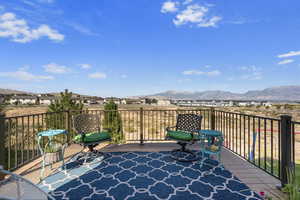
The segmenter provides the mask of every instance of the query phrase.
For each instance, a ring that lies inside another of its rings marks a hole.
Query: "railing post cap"
[[[291,119],[292,117],[292,116],[287,114],[283,114],[279,116],[281,117],[279,118]]]

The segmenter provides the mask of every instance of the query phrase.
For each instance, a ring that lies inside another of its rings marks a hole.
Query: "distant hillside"
[[[28,92],[15,90],[7,89],[1,89],[0,87],[0,94],[34,94],[30,92]]]
[[[22,91],[7,89],[1,89],[0,87],[0,95],[18,94],[23,94],[34,95],[38,95],[38,93],[34,93],[30,92]],[[74,97],[78,96],[79,95],[83,97],[91,97],[88,95],[83,95],[76,93],[72,92],[74,93],[72,93]],[[51,93],[46,93],[44,94],[49,94],[55,96],[60,96],[60,92],[53,92]],[[41,94],[43,94],[42,92]]]
[[[234,93],[226,91],[220,91],[218,90],[214,91],[192,92],[168,91],[151,95],[146,95],[146,97],[166,98],[173,99],[188,99],[211,100],[258,100],[281,101],[300,101],[300,86],[281,86],[277,87],[267,88],[262,90],[249,91],[245,93]]]
[[[140,97],[156,98],[163,99],[188,99],[211,100],[257,100],[280,101],[300,101],[300,86],[281,86],[275,87],[267,88],[263,90],[257,90],[249,91],[245,93],[233,93],[228,91],[224,91],[218,90],[198,92],[176,91],[168,91],[151,95],[139,96]],[[0,89],[0,94],[34,94],[34,93],[15,90],[5,89]],[[60,93],[50,93],[56,96]],[[73,93],[74,97],[75,96],[80,94]],[[80,95],[84,96],[88,97],[88,95]],[[136,95],[134,98],[138,98]]]

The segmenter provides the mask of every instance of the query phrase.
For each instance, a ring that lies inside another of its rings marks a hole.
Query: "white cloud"
[[[189,4],[193,2],[193,0],[186,0],[181,4],[185,5]]]
[[[84,26],[81,24],[76,23],[72,22],[73,23],[65,23],[74,29],[75,30],[85,35],[92,36],[99,36],[99,34],[95,33],[88,28]]]
[[[209,8],[198,4],[194,4],[192,5],[188,5],[185,9],[178,13],[173,21],[173,22],[176,26],[180,26],[186,24],[194,24],[198,26],[199,27],[216,27],[218,22],[222,19],[221,17],[217,16],[211,16],[213,17],[208,16]]]
[[[108,76],[104,73],[98,72],[94,73],[89,74],[89,76],[87,77],[94,79],[104,79]]]
[[[92,66],[89,64],[79,64],[79,65],[82,69],[86,69],[86,70],[91,68]]]
[[[249,66],[244,66],[240,67],[240,70],[245,71],[252,72],[257,71],[261,71],[261,69],[253,65]]]
[[[184,71],[183,74],[186,75],[199,75],[214,76],[218,76],[222,73],[218,70],[215,70],[206,72],[197,70],[186,70],[188,71]]]
[[[291,51],[285,54],[281,54],[276,57],[280,58],[283,58],[295,56],[300,56],[300,51]]]
[[[170,12],[170,13],[178,11],[178,7],[176,7],[180,4],[177,2],[167,1],[163,3],[161,10],[162,13],[166,13]]]
[[[213,16],[212,18],[208,19],[206,20],[208,21],[203,21],[203,23],[199,23],[198,26],[201,27],[216,27],[216,25],[222,18],[218,16]]]
[[[23,3],[32,7],[35,7],[36,9],[37,5],[33,2],[25,0],[23,0]]]
[[[36,29],[30,28],[26,20],[22,19],[18,19],[15,14],[10,12],[7,12],[2,15],[0,15],[0,37],[7,38],[11,38],[12,41],[21,43],[25,43],[30,42],[34,40],[37,40],[43,37],[46,37],[51,40],[56,41],[60,41],[64,40],[64,35],[60,34],[58,31],[51,28],[47,25],[45,24],[41,25],[37,28]]]
[[[262,71],[261,73],[261,68],[255,67],[257,66],[251,65],[253,66],[246,66],[240,67],[240,70],[247,72],[246,74],[241,75],[240,79],[251,80],[259,80],[263,78]]]
[[[50,63],[48,64],[43,66],[43,68],[44,68],[46,72],[56,74],[63,74],[71,71],[68,67],[61,65],[59,65],[55,63]]]
[[[279,64],[277,65],[284,65],[287,64],[292,63],[295,61],[292,59],[286,59],[277,63]]]
[[[261,80],[262,79],[262,75],[261,72],[254,72],[251,74],[246,74],[241,76],[241,79],[250,80]]]
[[[25,68],[21,68],[14,72],[0,72],[0,77],[4,77],[13,78],[18,80],[31,81],[51,80],[55,78],[52,76],[35,75],[26,71]]]
[[[55,0],[37,0],[41,3],[49,3],[50,4],[55,2]]]
[[[128,76],[125,74],[123,74],[122,73],[121,78],[126,79]]]

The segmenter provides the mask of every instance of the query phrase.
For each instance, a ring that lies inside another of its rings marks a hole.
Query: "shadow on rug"
[[[125,200],[155,200],[159,199],[176,200],[197,200],[201,199],[240,200],[246,199],[250,200],[261,199],[258,195],[251,190],[242,182],[232,175],[232,173],[225,169],[217,161],[206,159],[202,159],[203,164],[200,168],[200,161],[191,163],[177,162],[170,158],[170,152],[115,152],[113,153],[107,153],[107,159],[91,165],[81,165],[76,162],[68,162],[66,171],[61,171],[46,178],[40,185],[42,189],[48,192],[56,199],[86,199]]]

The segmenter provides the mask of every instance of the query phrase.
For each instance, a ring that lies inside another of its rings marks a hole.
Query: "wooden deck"
[[[243,182],[249,186],[250,188],[258,193],[263,191],[274,199],[286,199],[286,196],[275,187],[281,183],[277,179],[271,176],[260,169],[254,166],[240,157],[236,155],[227,149],[223,149],[221,159],[223,164],[225,168],[229,170],[237,177]],[[137,144],[109,145],[103,145],[100,147],[101,151],[108,152],[118,152],[141,151],[151,152],[162,151],[169,151],[173,149],[179,147],[173,143],[147,143],[143,145]],[[40,159],[32,162],[16,171],[15,172],[30,180],[35,183],[39,182],[40,163]],[[67,159],[82,149],[79,145],[72,145],[67,148],[65,155]],[[45,174],[46,176],[52,173],[53,171],[49,170],[45,170]],[[190,147],[194,149],[200,148],[195,145]],[[54,168],[59,166],[60,162],[54,165]]]

